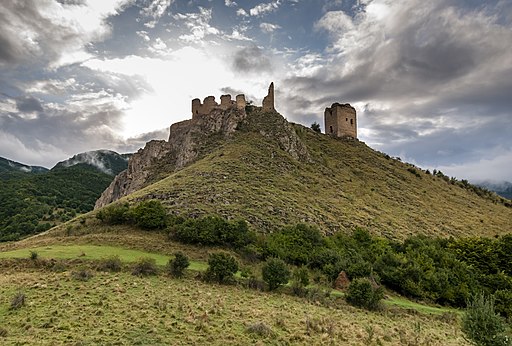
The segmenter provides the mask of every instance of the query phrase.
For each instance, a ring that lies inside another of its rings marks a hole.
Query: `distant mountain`
[[[55,165],[52,170],[68,167],[80,164],[88,165],[95,168],[104,173],[115,176],[127,167],[127,162],[131,154],[119,154],[113,151],[107,150],[98,150],[96,151],[91,151],[78,154],[69,159],[60,162]]]
[[[35,173],[40,173],[48,171],[48,169],[43,167],[37,166],[31,166],[20,163],[1,157],[0,158],[0,173],[9,172]]]
[[[495,192],[499,195],[505,198],[512,200],[512,183],[506,181],[498,183],[494,182],[486,181],[485,182],[481,182],[477,184],[477,185],[487,189]]]
[[[7,169],[0,170],[0,241],[16,240],[28,235],[44,231],[55,225],[66,221],[74,217],[78,214],[92,210],[95,202],[102,192],[110,183],[116,174],[127,167],[126,155],[120,155],[114,151],[101,151],[84,153],[76,155],[69,159],[59,163],[50,170],[43,171],[32,168],[32,172],[41,172],[37,174],[31,174],[21,173],[31,167],[8,160],[1,160],[0,164]]]

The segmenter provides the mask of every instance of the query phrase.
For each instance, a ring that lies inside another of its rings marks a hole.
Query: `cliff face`
[[[130,158],[127,169],[119,174],[96,202],[95,208],[100,208],[120,198],[140,189],[159,178],[159,174],[171,173],[182,168],[196,159],[204,153],[213,137],[218,140],[228,138],[236,130],[237,126],[246,116],[245,110],[233,108],[226,110],[217,109],[208,114],[188,120],[173,124],[170,128],[169,141],[154,140],[147,143],[145,147],[141,149]]]

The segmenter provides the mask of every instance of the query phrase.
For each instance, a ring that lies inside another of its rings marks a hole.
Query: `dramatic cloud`
[[[376,0],[368,2],[367,6],[353,17],[341,11],[327,12],[315,25],[316,30],[328,32],[332,43],[327,49],[329,62],[309,75],[292,77],[287,80],[295,94],[306,95],[317,106],[336,101],[349,101],[358,107],[362,137],[384,151],[401,156],[427,166],[435,166],[441,163],[473,160],[487,150],[491,156],[497,147],[511,153],[512,143],[506,138],[510,132],[512,99],[506,96],[508,90],[512,90],[512,46],[502,42],[512,42],[511,24],[502,22],[490,9],[468,9],[452,7],[444,1],[415,1],[401,2]],[[512,161],[507,170],[512,171]]]
[[[272,71],[272,66],[269,58],[265,55],[263,50],[255,46],[247,47],[241,49],[236,52],[233,61],[234,68],[238,71],[245,73],[259,73],[267,71]]]
[[[512,2],[499,0],[481,2],[458,0],[334,0],[308,1],[286,0],[266,0],[253,2],[196,0],[190,1],[158,0],[19,0],[5,2],[0,9],[0,155],[25,163],[50,166],[79,152],[96,149],[135,150],[147,140],[167,137],[168,125],[190,117],[190,99],[212,95],[243,93],[258,105],[272,80],[276,86],[276,108],[288,119],[309,126],[314,120],[323,125],[323,110],[334,102],[349,102],[357,109],[360,139],[377,149],[427,168],[436,168],[460,178],[512,180],[512,97]]]

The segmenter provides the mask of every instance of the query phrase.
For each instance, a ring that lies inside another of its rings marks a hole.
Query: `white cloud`
[[[0,38],[3,43],[3,54],[7,56],[9,61],[16,63],[33,60],[39,63],[48,64],[51,68],[55,68],[86,60],[92,56],[85,49],[89,43],[100,41],[110,35],[111,29],[106,22],[107,18],[122,11],[133,0],[118,0],[114,1],[92,0],[75,4],[62,4],[56,1],[48,1],[12,2],[5,2],[0,8],[0,14],[3,19],[0,25]]]
[[[235,7],[239,5],[234,1],[232,0],[225,0],[225,5],[228,7]]]
[[[236,13],[238,15],[236,16],[248,17],[249,15],[243,8],[239,8]]]
[[[201,43],[204,38],[209,35],[220,35],[221,31],[214,27],[210,25],[210,23],[212,16],[212,9],[208,9],[199,7],[199,13],[189,13],[183,14],[179,13],[174,16],[175,19],[183,20],[186,27],[190,29],[190,34],[184,34],[179,36],[180,40],[187,42],[192,43],[192,42]]]
[[[275,11],[279,8],[281,2],[280,0],[276,0],[269,3],[261,3],[256,6],[252,8],[251,8],[249,12],[251,16],[262,16]]]
[[[281,28],[282,27],[276,24],[268,23],[264,22],[260,24],[260,29],[265,33],[271,33],[275,31],[276,30]]]
[[[144,8],[140,11],[141,15],[142,15],[148,18],[152,18],[150,21],[145,23],[144,25],[149,28],[154,28],[158,22],[160,18],[164,15],[169,6],[175,1],[173,0],[152,0],[148,6]]]

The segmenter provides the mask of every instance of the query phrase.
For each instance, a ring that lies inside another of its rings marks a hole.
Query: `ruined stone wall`
[[[357,138],[357,127],[356,110],[349,104],[344,104],[334,103],[329,109],[329,107],[325,109],[324,115],[325,133],[337,137],[346,137]]]
[[[269,87],[268,91],[268,95],[263,99],[262,106],[264,112],[273,112],[275,111],[274,102],[274,83],[272,82]]]
[[[236,96],[236,108],[240,110],[245,109],[246,105],[246,101],[245,96],[244,94],[240,94]]]
[[[200,116],[206,115],[210,113],[215,109],[219,109],[226,110],[233,108],[241,110],[245,110],[246,102],[245,97],[242,93],[236,96],[236,101],[232,100],[231,95],[222,95],[220,106],[215,100],[215,96],[209,96],[204,99],[203,103],[197,98],[192,100],[192,118],[194,119]]]

